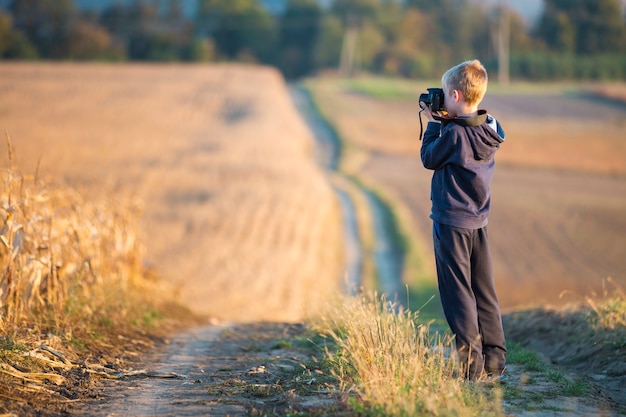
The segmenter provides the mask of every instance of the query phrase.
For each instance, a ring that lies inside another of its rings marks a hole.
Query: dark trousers
[[[479,229],[466,229],[453,227],[435,222],[433,229],[434,246],[439,290],[445,317],[454,335],[462,375],[471,379],[479,377],[484,373],[498,375],[504,371],[506,359],[506,349],[500,309],[495,287],[494,276],[488,242],[487,227]]]

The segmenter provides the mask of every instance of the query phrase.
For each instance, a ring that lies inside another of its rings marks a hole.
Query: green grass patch
[[[342,82],[343,89],[349,92],[361,94],[377,99],[384,100],[405,100],[418,99],[420,92],[418,85],[427,85],[423,82],[419,82],[397,78],[371,77],[362,77],[364,78],[347,79]]]
[[[293,348],[293,344],[292,342],[288,340],[283,339],[278,341],[272,346],[272,349],[289,349]]]
[[[526,371],[537,372],[545,370],[547,364],[541,358],[537,352],[524,348],[521,344],[513,342],[507,342],[507,359],[509,362],[523,365]]]

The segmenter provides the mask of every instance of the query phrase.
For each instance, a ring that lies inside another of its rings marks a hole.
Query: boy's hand
[[[419,102],[420,107],[423,111],[419,113],[423,113],[427,118],[429,122],[435,122],[439,123],[439,121],[434,119],[433,114],[429,106],[428,106],[423,102]],[[439,112],[436,112],[438,116],[440,116]]]

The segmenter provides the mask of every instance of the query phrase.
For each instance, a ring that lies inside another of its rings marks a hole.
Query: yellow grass
[[[146,245],[146,257],[168,281],[180,288],[182,299],[199,312],[228,320],[297,320],[316,310],[326,297],[340,288],[343,258],[340,213],[332,191],[312,156],[313,139],[291,103],[284,81],[275,69],[239,66],[52,64],[1,64],[0,69],[0,91],[4,91],[0,109],[0,127],[13,137],[20,168],[34,173],[40,159],[39,175],[66,180],[87,197],[109,195],[132,196],[144,204],[138,234]]]
[[[474,385],[454,377],[455,361],[449,357],[454,348],[450,337],[430,333],[427,325],[419,323],[419,314],[406,311],[397,312],[397,306],[388,302],[385,298],[371,295],[342,301],[336,309],[329,311],[319,324],[321,332],[330,336],[338,345],[337,352],[330,354],[334,372],[344,391],[356,393],[360,401],[370,410],[382,415],[407,416],[503,416],[500,404],[501,392],[499,388],[488,384]]]
[[[592,321],[599,331],[614,333],[614,337],[619,338],[624,343],[626,343],[626,292],[610,279],[607,281],[614,287],[608,291],[610,295],[607,299],[601,302],[597,302],[591,297],[587,298],[588,303],[591,307],[594,313]]]
[[[70,331],[75,324],[73,320],[89,321],[93,315],[107,315],[105,310],[120,307],[130,291],[145,290],[155,291],[153,301],[163,300],[157,283],[149,281],[142,264],[144,248],[137,238],[137,223],[139,212],[135,204],[101,200],[87,200],[70,188],[47,186],[31,176],[27,177],[13,166],[2,172],[2,187],[0,191],[0,304],[0,330],[7,331],[23,320],[32,323],[51,321],[45,324]]]

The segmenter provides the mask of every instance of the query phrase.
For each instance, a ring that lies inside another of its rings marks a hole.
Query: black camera
[[[424,102],[432,111],[440,111],[445,110],[444,101],[444,92],[442,88],[428,88],[428,93],[424,93],[420,95],[419,100],[420,102]]]

